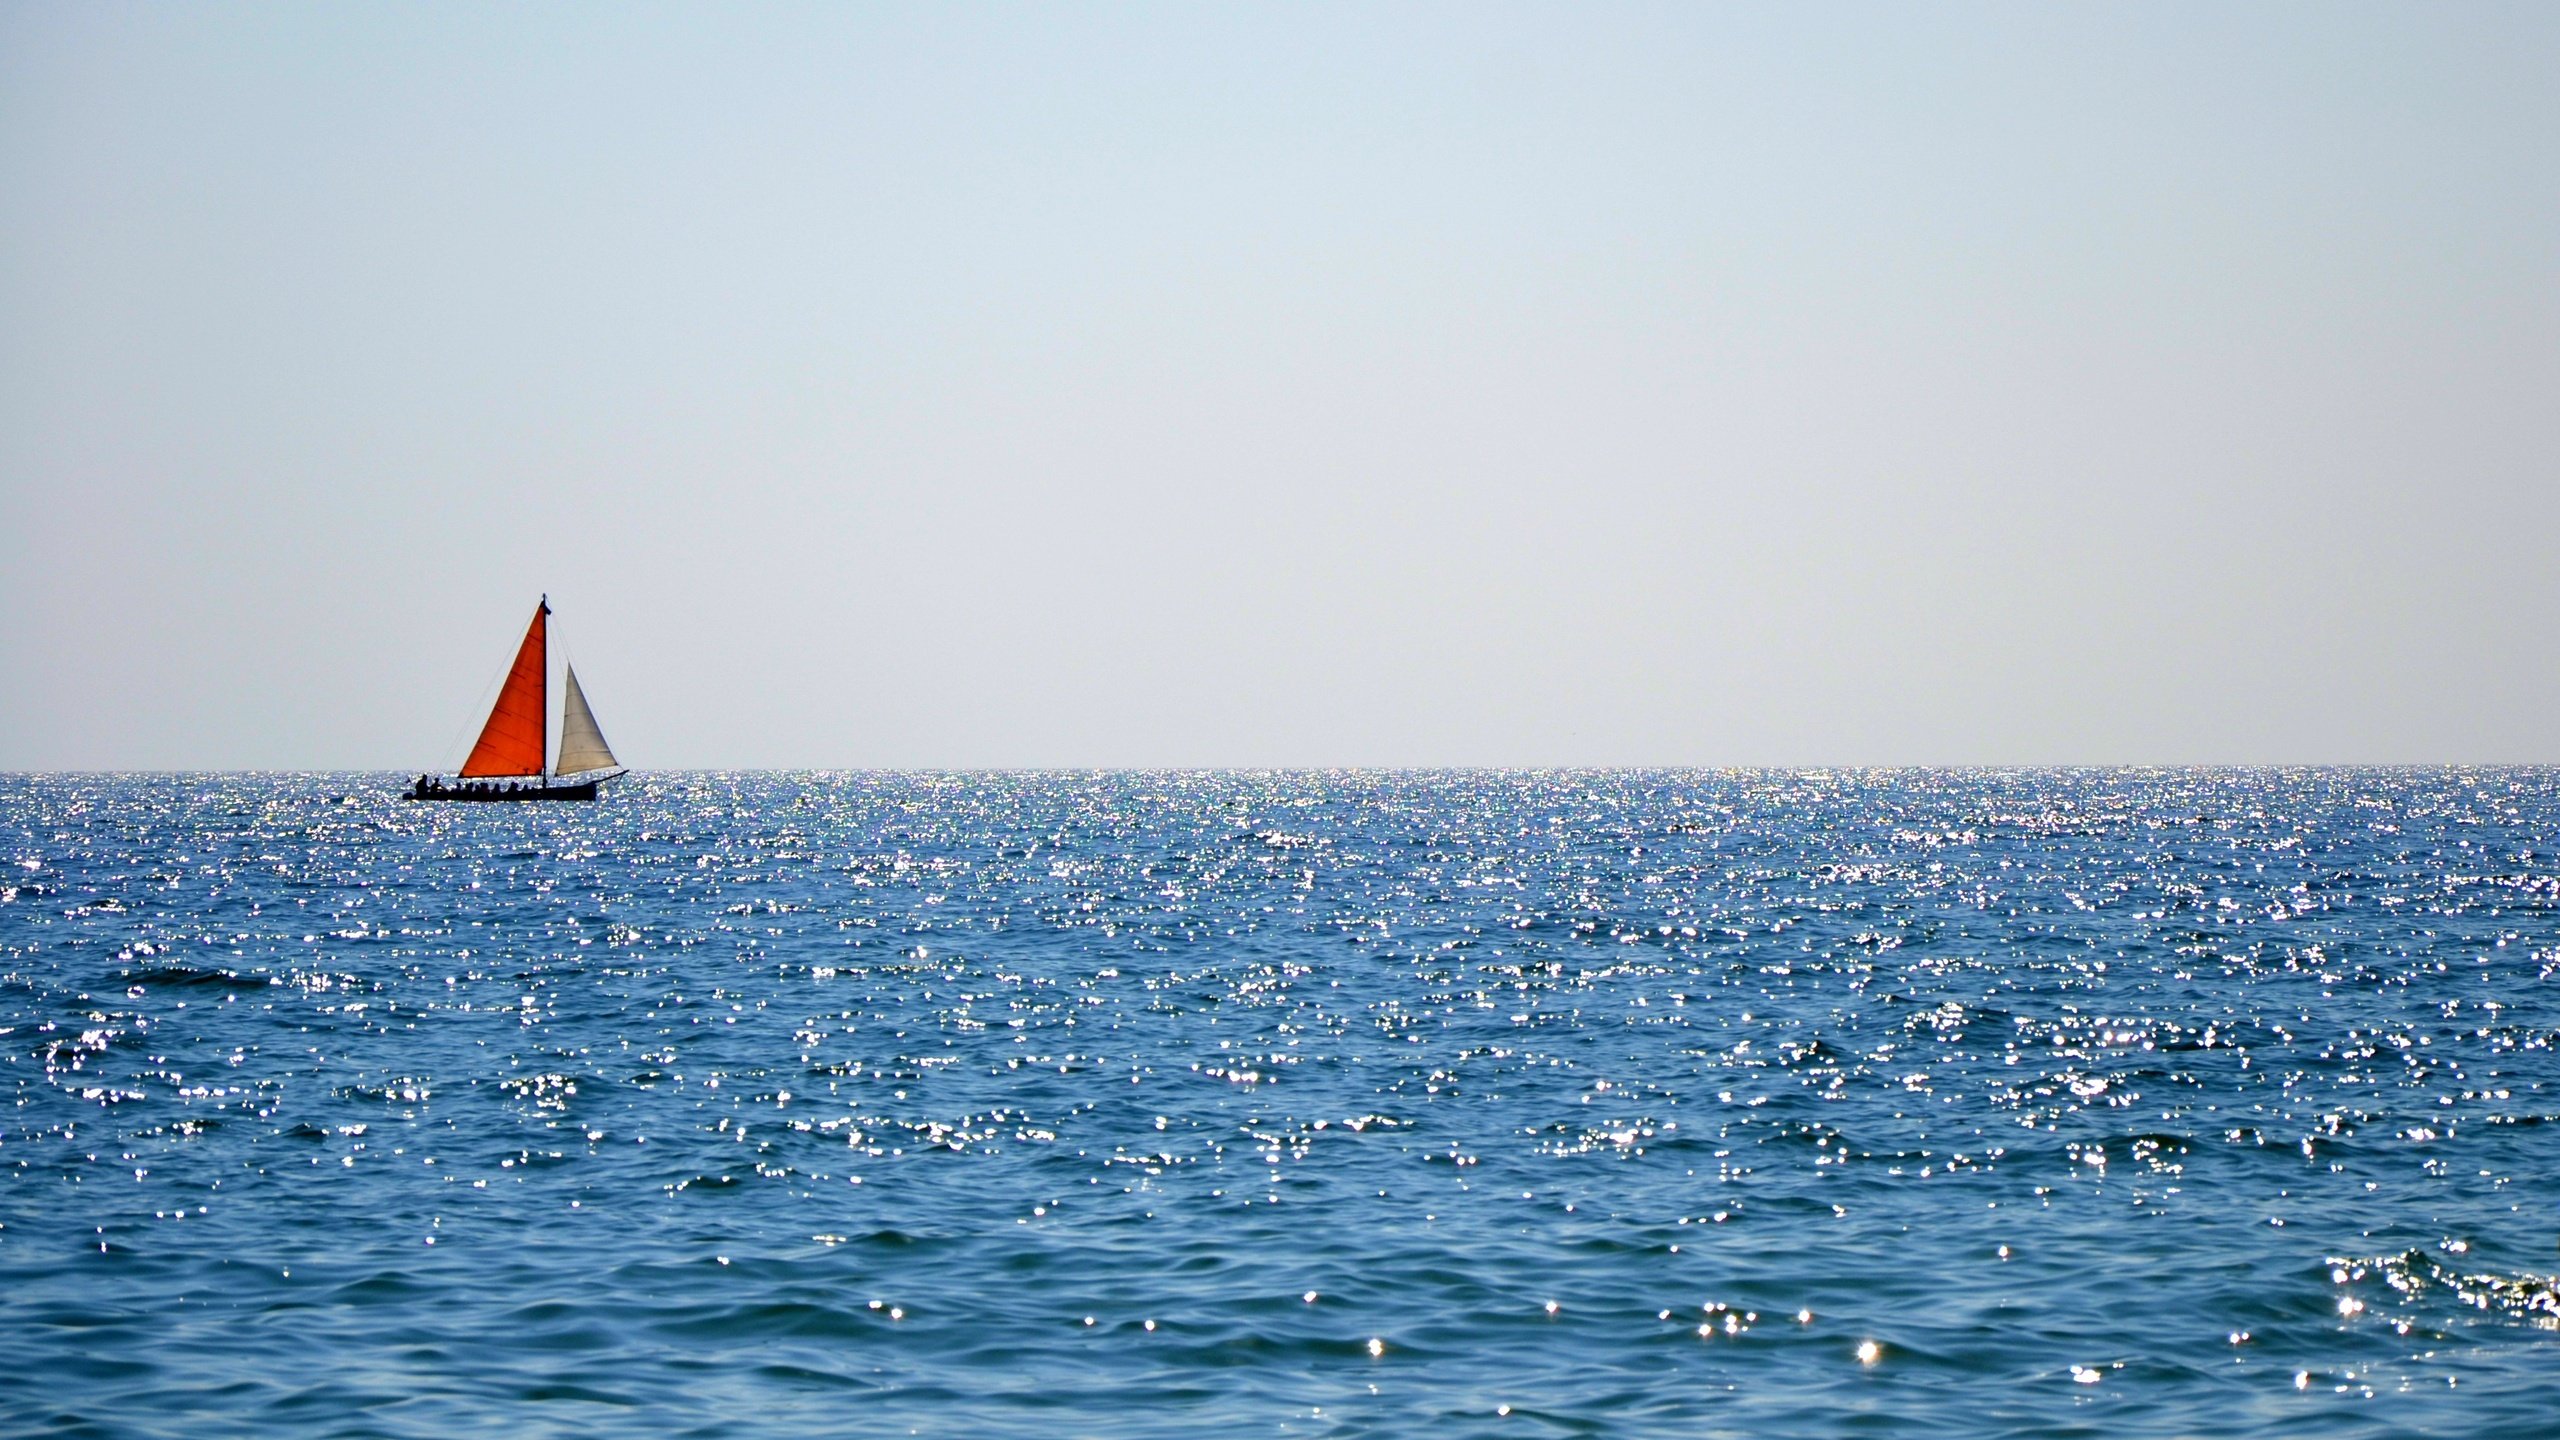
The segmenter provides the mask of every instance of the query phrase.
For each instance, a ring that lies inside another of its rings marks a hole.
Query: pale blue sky
[[[0,3],[0,768],[450,765],[537,594],[546,590],[608,735],[634,765],[1660,764],[2560,760],[2560,578],[2560,7],[2547,5],[138,6]]]

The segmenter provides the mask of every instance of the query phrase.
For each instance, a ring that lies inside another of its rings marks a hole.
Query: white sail
[[[613,768],[618,765],[598,727],[573,670],[569,668],[567,675],[559,750],[553,773],[563,775]]]

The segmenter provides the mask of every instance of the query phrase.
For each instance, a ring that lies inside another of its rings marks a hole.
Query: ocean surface
[[[0,1435],[284,1435],[2549,1436],[2560,1418],[2560,771],[2427,769],[2199,771],[696,774],[635,776],[595,806],[405,805],[391,775],[0,776]]]

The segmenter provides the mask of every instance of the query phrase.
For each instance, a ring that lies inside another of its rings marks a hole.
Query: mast
[[[543,774],[546,748],[547,594],[538,606],[482,732],[459,772],[464,778],[535,776]]]

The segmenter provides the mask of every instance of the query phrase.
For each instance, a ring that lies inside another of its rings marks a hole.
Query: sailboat
[[[403,799],[474,801],[596,800],[603,782],[624,774],[601,733],[572,667],[566,671],[559,753],[546,767],[547,621],[550,612],[545,595],[538,606],[478,739],[456,776],[419,775]]]

